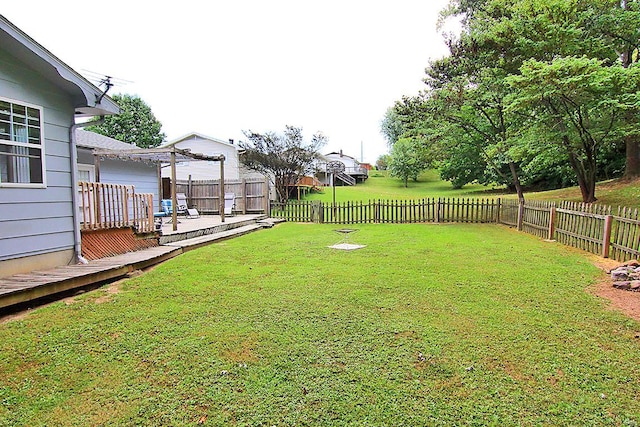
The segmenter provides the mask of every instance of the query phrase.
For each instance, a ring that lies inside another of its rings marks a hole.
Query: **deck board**
[[[139,270],[159,263],[174,257],[184,252],[221,239],[241,235],[262,227],[245,226],[245,224],[257,222],[264,219],[265,215],[238,215],[221,224],[219,219],[208,217],[186,221],[180,227],[181,231],[172,233],[165,224],[162,231],[166,236],[181,240],[180,244],[167,244],[94,260],[88,263],[62,266],[48,270],[37,270],[22,274],[18,274],[0,279],[0,316],[7,307],[89,285],[123,277],[135,270]]]
[[[119,277],[123,277],[128,273],[134,270],[158,263],[182,253],[181,249],[173,247],[163,246],[138,251],[92,261],[87,264],[80,264],[60,267],[50,270],[38,270],[25,274],[18,274],[4,278],[0,278],[0,315],[3,308],[56,293]]]

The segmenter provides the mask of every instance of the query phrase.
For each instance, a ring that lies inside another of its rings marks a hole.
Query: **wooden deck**
[[[80,264],[58,267],[54,269],[15,275],[0,279],[0,316],[4,313],[9,307],[66,291],[123,277],[130,273],[159,263],[174,257],[188,250],[223,239],[234,237],[263,228],[258,222],[264,220],[265,215],[240,215],[226,218],[225,224],[221,223],[219,217],[203,217],[196,219],[180,218],[179,232],[171,232],[172,224],[163,225],[163,233],[173,241],[160,246],[91,261],[87,264]]]
[[[161,246],[92,261],[87,264],[71,265],[44,271],[35,271],[25,274],[19,274],[0,279],[0,313],[6,307],[77,288],[122,277],[133,271],[145,268],[176,256],[183,252],[180,248]]]

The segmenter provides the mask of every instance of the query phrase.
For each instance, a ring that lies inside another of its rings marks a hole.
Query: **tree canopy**
[[[88,127],[88,130],[105,135],[123,142],[136,145],[137,147],[144,148],[156,147],[166,140],[166,135],[161,131],[162,125],[155,117],[150,107],[139,96],[124,94],[116,94],[112,98],[119,106],[121,110],[120,115],[106,116],[103,123],[99,125]]]
[[[586,202],[595,201],[595,180],[619,175],[640,176],[640,104],[638,100],[638,48],[640,44],[640,0],[451,0],[449,8],[443,12],[443,18],[461,18],[461,33],[447,37],[450,55],[430,62],[426,68],[425,89],[417,95],[397,101],[393,110],[401,128],[401,137],[410,138],[427,148],[423,152],[438,164],[442,176],[457,186],[470,182],[493,182],[513,187],[523,200],[521,185],[548,187],[578,183]]]
[[[315,163],[319,156],[319,149],[326,144],[327,138],[320,132],[313,135],[310,142],[305,142],[302,133],[302,128],[287,125],[282,135],[273,132],[259,133],[251,131],[243,131],[248,140],[239,144],[244,151],[241,157],[241,161],[244,165],[269,177],[276,190],[278,199],[281,203],[287,200],[289,187],[295,185],[301,177],[308,173],[312,173]]]

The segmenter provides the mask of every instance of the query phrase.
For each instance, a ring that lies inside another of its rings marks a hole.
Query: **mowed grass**
[[[474,184],[465,185],[462,189],[454,189],[449,182],[440,180],[438,172],[434,170],[429,170],[421,174],[417,182],[409,181],[408,187],[404,187],[404,182],[396,178],[388,177],[387,171],[369,171],[369,178],[365,183],[354,186],[336,186],[336,202],[379,200],[415,200],[425,198],[506,198],[515,199],[518,195],[506,191],[503,187]],[[640,180],[624,180],[620,179],[601,182],[597,184],[596,191],[597,203],[610,206],[616,208],[620,206],[634,208],[640,206]],[[578,187],[569,187],[562,189],[538,192],[525,192],[525,200],[561,201],[565,200],[582,202],[581,194]],[[332,187],[325,187],[323,193],[312,193],[304,197],[305,200],[320,200],[330,203],[333,199]]]
[[[286,224],[186,253],[136,278],[30,312],[24,319],[0,323],[0,426],[106,425],[321,426],[526,425],[603,425],[636,426],[640,421],[639,323],[607,308],[604,302],[584,290],[605,276],[581,253],[496,225],[362,225],[350,239],[367,247],[350,253],[326,248],[341,240],[330,225]]]
[[[451,197],[494,197],[486,192],[492,188],[475,184],[468,185],[458,190],[453,189],[450,183],[439,179],[438,171],[430,170],[421,174],[417,182],[410,179],[406,188],[400,179],[388,177],[387,171],[377,171],[369,171],[369,177],[364,183],[360,183],[354,186],[336,186],[336,202],[352,201],[389,200],[412,200],[424,198]],[[333,187],[325,187],[323,193],[312,193],[305,196],[304,200],[321,200],[325,202],[333,202]]]

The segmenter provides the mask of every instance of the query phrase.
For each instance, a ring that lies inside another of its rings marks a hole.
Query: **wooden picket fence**
[[[288,221],[339,224],[388,223],[398,224],[407,223],[442,222],[458,222],[491,223],[496,222],[498,207],[496,200],[475,199],[446,199],[394,200],[377,200],[365,202],[348,202],[332,204],[323,203],[318,201],[290,201],[285,204],[271,202],[271,217],[283,218]]]
[[[488,199],[429,198],[417,200],[379,200],[364,202],[324,203],[317,201],[290,201],[284,204],[271,202],[270,215],[288,221],[339,224],[389,223],[393,224],[416,223],[497,223],[515,227],[519,230],[545,239],[552,240],[599,255],[622,261],[640,257],[640,219],[638,209],[619,208],[616,215],[612,214],[612,208],[608,206],[570,202],[527,201],[524,205],[513,199]]]

